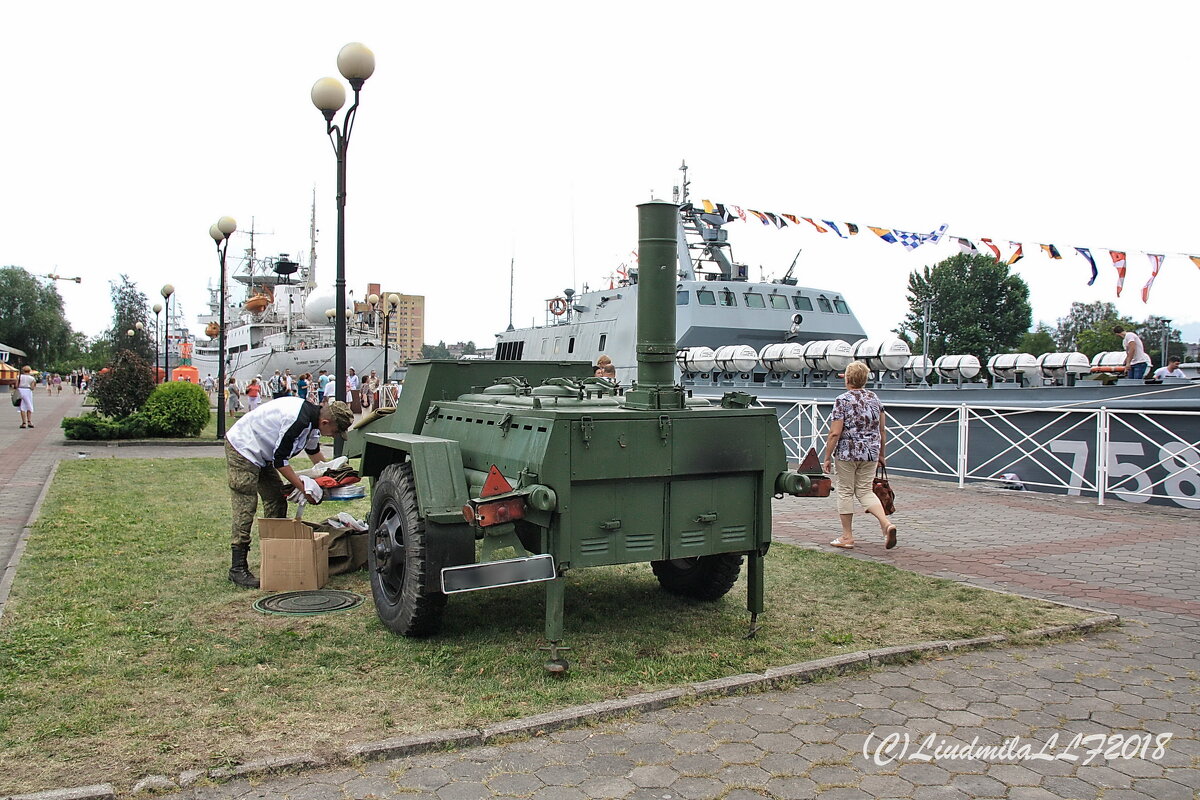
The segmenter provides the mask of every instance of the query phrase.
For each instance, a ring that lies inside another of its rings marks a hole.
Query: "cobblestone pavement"
[[[1121,628],[1046,645],[959,653],[798,687],[677,706],[617,721],[558,731],[512,743],[369,763],[355,767],[179,790],[171,800],[406,798],[457,800],[502,796],[548,800],[602,797],[659,800],[722,798],[1102,798],[1106,800],[1200,797],[1200,695],[1197,688],[1198,557],[1191,541],[1200,529],[1200,512],[1114,503],[1100,508],[1093,501],[898,479],[900,546],[889,553],[870,524],[860,526],[858,547],[842,556],[875,560],[930,574],[1113,611],[1127,619]],[[775,505],[776,539],[819,548],[838,532],[832,500],[786,500]]]

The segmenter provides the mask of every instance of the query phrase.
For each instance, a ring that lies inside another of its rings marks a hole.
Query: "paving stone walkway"
[[[989,489],[898,477],[900,547],[888,552],[868,517],[857,519],[858,546],[840,557],[869,559],[951,579],[1113,611],[1126,620],[1120,628],[1040,646],[962,652],[787,689],[677,706],[617,721],[558,731],[508,744],[367,763],[358,767],[181,789],[165,796],[175,800],[341,800],[375,798],[433,798],[463,800],[500,796],[556,800],[609,797],[636,800],[784,798],[1102,798],[1108,800],[1200,797],[1200,664],[1196,654],[1200,620],[1200,556],[1193,542],[1200,529],[1200,512],[1113,502],[1103,507],[1084,499]],[[806,547],[823,547],[838,531],[833,501],[787,499],[775,505],[775,538]],[[867,613],[887,613],[883,597],[876,609]]]

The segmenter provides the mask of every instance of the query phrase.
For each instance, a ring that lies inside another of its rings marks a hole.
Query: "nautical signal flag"
[[[1010,241],[1010,246],[1014,246],[1016,248],[1006,263],[1010,266],[1023,258],[1023,247],[1022,243],[1014,242]]]
[[[889,229],[871,226],[867,226],[870,230],[877,234],[880,238],[889,243],[897,243],[897,240]]]
[[[1080,255],[1086,259],[1090,266],[1091,270],[1091,276],[1088,282],[1088,286],[1093,285],[1098,275],[1098,271],[1097,266],[1089,248],[1076,247],[1075,249]]]
[[[1164,254],[1153,254],[1147,253],[1147,256],[1151,263],[1152,271],[1150,278],[1144,286],[1142,290],[1142,299],[1144,303],[1148,302],[1148,298],[1150,290],[1160,270],[1164,258]]]
[[[971,255],[978,255],[980,252],[974,243],[965,238],[957,238],[956,240],[960,249],[961,253]]]
[[[720,221],[731,222],[737,219],[746,222],[750,213],[767,227],[784,228],[790,224],[800,227],[800,222],[807,222],[818,234],[833,232],[841,239],[848,239],[859,232],[860,226],[853,223],[803,217],[793,214],[757,211],[734,205],[714,204],[704,199],[703,206],[707,214],[706,221],[714,222],[711,215],[715,214]],[[975,245],[979,241],[997,261],[1012,266],[1024,258],[1023,243],[1009,240],[1010,254],[1006,261],[994,238],[950,236],[963,254],[980,255],[983,248]],[[885,242],[892,244],[901,244],[909,253],[926,242],[939,243],[949,227],[944,225],[928,234],[902,231],[896,229],[869,225],[865,227]],[[1172,253],[1160,254],[1146,253],[1151,265],[1151,275],[1142,290],[1143,301],[1148,303],[1148,295],[1167,255],[1185,255],[1200,269],[1200,254]],[[1108,251],[1117,274],[1116,293],[1121,296],[1126,275],[1126,251],[1098,248]],[[1090,271],[1088,286],[1094,285],[1099,273],[1094,254],[1096,248],[1078,247],[1073,248],[1078,255],[1087,261]],[[1062,253],[1055,244],[1037,244],[1049,259],[1062,260]]]
[[[1116,295],[1120,298],[1126,274],[1126,255],[1124,251],[1109,251],[1114,267],[1117,271],[1118,277],[1116,288]]]

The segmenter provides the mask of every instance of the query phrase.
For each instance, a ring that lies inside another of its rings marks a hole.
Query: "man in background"
[[[1127,331],[1119,324],[1113,327],[1113,332],[1123,337],[1122,347],[1125,353],[1125,373],[1127,378],[1137,380],[1144,379],[1146,372],[1151,364],[1151,360],[1147,354],[1140,336],[1131,331]]]

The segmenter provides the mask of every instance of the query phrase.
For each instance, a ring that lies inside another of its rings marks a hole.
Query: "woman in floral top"
[[[835,399],[823,466],[825,472],[830,473],[836,459],[837,504],[843,534],[831,542],[832,546],[849,549],[854,547],[852,528],[854,499],[858,500],[865,510],[879,521],[887,550],[895,547],[897,529],[889,520],[872,488],[876,465],[885,466],[886,427],[884,410],[877,396],[864,388],[869,372],[865,362],[855,361],[848,366],[845,373],[847,391]]]

